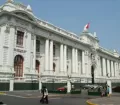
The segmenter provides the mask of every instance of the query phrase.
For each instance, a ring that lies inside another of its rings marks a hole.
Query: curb
[[[95,104],[91,102],[88,100],[85,102],[89,105],[97,105],[99,104]]]
[[[0,91],[0,95],[5,95],[7,93],[1,92]]]

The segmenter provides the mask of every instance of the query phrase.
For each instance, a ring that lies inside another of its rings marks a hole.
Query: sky
[[[120,0],[13,0],[22,3],[26,5],[30,5],[32,9],[34,14],[39,18],[55,25],[69,31],[74,33],[78,35],[82,32],[85,25],[89,22],[90,24],[89,32],[93,33],[96,32],[97,34],[97,36],[100,42],[99,43],[102,47],[113,50],[116,49],[120,54],[120,26],[120,8],[119,3],[120,5]],[[0,5],[4,4],[7,1],[5,0],[0,0]]]

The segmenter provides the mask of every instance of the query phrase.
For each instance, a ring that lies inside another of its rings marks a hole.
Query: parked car
[[[65,86],[57,88],[57,91],[66,91],[67,90],[67,86],[65,84]],[[72,84],[71,89],[74,89],[74,85],[73,86]]]
[[[65,86],[57,88],[57,91],[66,91],[67,90],[67,86]]]
[[[94,89],[100,87],[101,88],[103,86],[98,85],[88,84],[86,85],[85,85],[81,88],[86,89]]]
[[[84,89],[88,89],[91,88],[91,85],[88,84],[81,87]]]

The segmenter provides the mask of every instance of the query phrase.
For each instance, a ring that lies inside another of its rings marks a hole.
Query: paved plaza
[[[9,105],[41,105],[39,101],[41,96],[42,95],[38,92],[7,92],[7,93],[3,95],[1,93],[0,97],[0,101],[1,101],[6,104]],[[91,98],[95,98],[90,96],[91,97],[89,97],[85,95],[85,96],[81,94],[77,95],[61,94],[62,95],[54,94],[49,94],[49,105],[86,105],[86,100],[87,100]]]
[[[105,97],[101,98],[101,97],[93,99],[88,100],[88,102],[89,102],[95,105],[120,105],[120,93],[113,93],[111,97]]]
[[[87,92],[82,92],[82,94],[73,94],[75,95],[67,94],[49,94],[49,105],[86,105],[86,101],[89,100],[89,102],[98,104],[99,105],[119,105],[120,101],[119,99],[120,95],[120,93],[112,93],[114,94],[110,97],[105,97],[101,98],[100,96],[89,96],[85,93]],[[5,92],[5,94],[0,94],[0,101],[1,101],[6,104],[9,105],[42,105],[39,101],[42,95],[43,94],[41,94],[37,91],[23,91],[19,92]]]

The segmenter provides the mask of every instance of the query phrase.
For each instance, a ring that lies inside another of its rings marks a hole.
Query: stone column
[[[110,76],[110,62],[107,58],[107,71],[109,78]]]
[[[117,68],[116,64],[118,63],[114,62],[114,73],[115,71],[114,76],[117,77]]]
[[[39,83],[39,90],[43,89],[42,88],[42,82],[40,78]]]
[[[75,72],[75,48],[72,48],[72,72]]]
[[[106,65],[105,58],[102,58],[103,68],[103,76],[106,76]]]
[[[76,64],[75,69],[76,73],[78,73],[78,51],[79,50],[75,49],[75,66]]]
[[[49,70],[49,39],[46,39],[45,46],[45,70]]]
[[[53,41],[50,41],[50,70],[53,71]]]
[[[85,74],[85,54],[83,50],[82,53],[82,74]]]
[[[14,80],[12,78],[10,81],[9,87],[9,91],[13,91],[14,87]]]
[[[111,70],[112,78],[114,75],[114,70],[113,65],[113,61],[111,61]]]
[[[101,60],[99,56],[98,65],[98,71],[99,69],[98,73],[99,71],[99,76],[101,76],[101,61],[99,60]]]
[[[110,90],[110,94],[112,94],[112,84],[110,80],[107,80],[107,85],[109,86]]]
[[[4,43],[3,42],[4,42],[3,38],[5,37],[6,38],[8,39],[8,41],[6,40],[8,42],[8,46],[9,46],[7,55],[8,54],[8,64],[10,67],[13,67],[14,64],[14,46],[13,45],[16,44],[14,43],[15,42],[14,39],[15,39],[15,35],[11,35],[12,34],[15,33],[15,28],[9,26],[10,29],[10,33],[9,34],[5,34],[5,35],[3,34],[4,31],[3,30],[1,30],[1,35],[0,38],[2,39],[0,40],[0,45],[2,48],[0,48],[0,55],[1,55],[0,65],[2,65],[2,62],[1,62],[3,58],[4,55],[2,54],[4,52],[3,47],[2,47]],[[2,29],[2,28],[1,29]],[[6,35],[7,35],[7,36]],[[5,36],[6,36],[6,37]]]
[[[61,71],[65,70],[63,68],[63,44],[61,44],[60,47],[60,71]]]
[[[120,76],[119,75],[118,68],[118,62],[116,62],[116,77]]]
[[[71,89],[71,83],[69,79],[67,82],[67,93],[70,93]]]
[[[36,68],[36,36],[34,34],[33,45],[33,70],[37,69]]]
[[[64,45],[64,59],[63,57],[64,61],[63,60],[64,63],[64,72],[68,71],[67,70],[67,47],[68,46]]]

